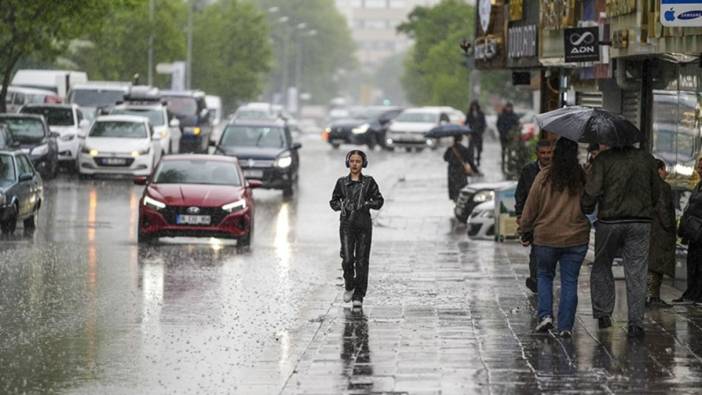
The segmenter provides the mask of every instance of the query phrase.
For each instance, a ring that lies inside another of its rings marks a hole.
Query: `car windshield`
[[[197,116],[197,102],[194,98],[186,96],[172,96],[166,98],[168,110],[174,114],[180,116]]]
[[[280,148],[284,147],[285,140],[283,128],[279,127],[259,126],[229,125],[225,130],[220,142],[220,146],[225,147],[259,147]]]
[[[119,121],[100,121],[95,123],[89,135],[90,137],[111,138],[128,138],[143,139],[148,137],[146,128],[143,123]]]
[[[422,112],[406,112],[399,115],[395,120],[399,122],[404,122],[427,123],[437,123],[439,118],[438,114],[434,113]]]
[[[164,114],[161,109],[135,108],[121,108],[115,109],[110,114],[117,115],[129,115],[140,116],[148,118],[151,125],[156,127],[161,126],[165,124]]]
[[[123,100],[125,92],[123,90],[109,89],[76,89],[71,91],[69,98],[69,103],[74,103],[82,107],[106,107],[113,106],[118,102]]]
[[[43,115],[49,126],[75,126],[72,108],[52,107],[46,107],[38,106],[36,107],[25,107],[21,109],[21,113]]]
[[[236,112],[235,118],[240,119],[258,120],[262,120],[274,118],[273,114],[264,110],[260,110],[252,109],[250,110],[241,110]]]
[[[219,160],[202,160],[204,159],[192,160],[165,160],[161,162],[154,176],[154,183],[159,184],[203,184],[218,185],[241,186],[242,182],[237,166],[233,163]]]
[[[39,119],[33,118],[9,117],[7,118],[0,118],[0,123],[6,125],[10,131],[13,138],[19,142],[35,142],[45,138],[45,132],[43,124]]]
[[[0,154],[0,184],[6,184],[11,181],[15,181],[15,173],[14,164],[11,156],[6,154]]]

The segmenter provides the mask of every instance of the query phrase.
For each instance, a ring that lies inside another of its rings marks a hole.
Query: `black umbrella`
[[[632,145],[643,141],[644,137],[638,128],[622,116],[604,110],[578,106],[570,106],[537,115],[536,120],[540,128],[577,142],[604,144],[611,147],[619,147]]]
[[[438,138],[451,137],[459,135],[463,135],[468,134],[472,132],[468,126],[453,124],[445,124],[436,127],[432,129],[427,133],[426,132],[425,137],[430,138]]]

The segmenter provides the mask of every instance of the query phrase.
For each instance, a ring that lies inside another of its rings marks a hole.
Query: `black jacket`
[[[525,204],[530,190],[535,179],[541,170],[537,160],[524,166],[521,171],[515,193],[515,212],[517,216],[521,216]]]
[[[506,113],[508,112],[503,112],[499,114],[496,124],[499,134],[500,138],[504,140],[509,138],[509,133],[515,128],[519,126],[519,118],[514,112]]]
[[[350,175],[337,179],[329,204],[333,211],[340,211],[340,222],[345,223],[352,211],[356,211],[370,223],[370,209],[378,210],[384,205],[384,199],[375,180],[370,176],[361,175],[360,184],[360,189],[357,182],[352,181]]]
[[[477,116],[474,116],[472,112],[469,112],[466,117],[465,124],[469,126],[473,132],[482,135],[486,128],[486,121],[484,113],[478,112]]]

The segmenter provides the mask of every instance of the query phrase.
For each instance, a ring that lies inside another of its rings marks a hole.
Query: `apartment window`
[[[387,2],[387,0],[365,0],[365,8],[386,8]]]

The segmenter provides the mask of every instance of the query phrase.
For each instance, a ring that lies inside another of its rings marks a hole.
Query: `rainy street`
[[[467,240],[464,227],[454,225],[445,190],[445,168],[436,150],[419,153],[372,151],[368,173],[377,178],[387,203],[376,218],[368,295],[361,312],[343,303],[336,214],[327,207],[334,179],[343,173],[343,149],[336,151],[311,136],[301,140],[304,146],[299,188],[294,198],[284,201],[279,191],[255,190],[256,210],[255,236],[251,250],[243,253],[227,242],[189,239],[164,240],[153,247],[136,244],[137,203],[142,189],[125,180],[78,181],[65,175],[47,185],[50,204],[42,211],[35,234],[18,233],[1,246],[0,351],[0,393],[287,393],[508,393],[563,392],[621,393],[663,392],[695,393],[702,383],[702,315],[697,307],[686,307],[648,312],[645,324],[647,337],[642,341],[627,340],[623,281],[619,281],[614,328],[600,331],[590,315],[588,270],[584,269],[580,281],[580,301],[573,340],[535,333],[535,299],[524,286],[527,254],[518,244]],[[488,158],[498,155],[496,143],[487,145]],[[679,294],[666,284],[664,298]],[[498,166],[492,159],[485,168]]]

